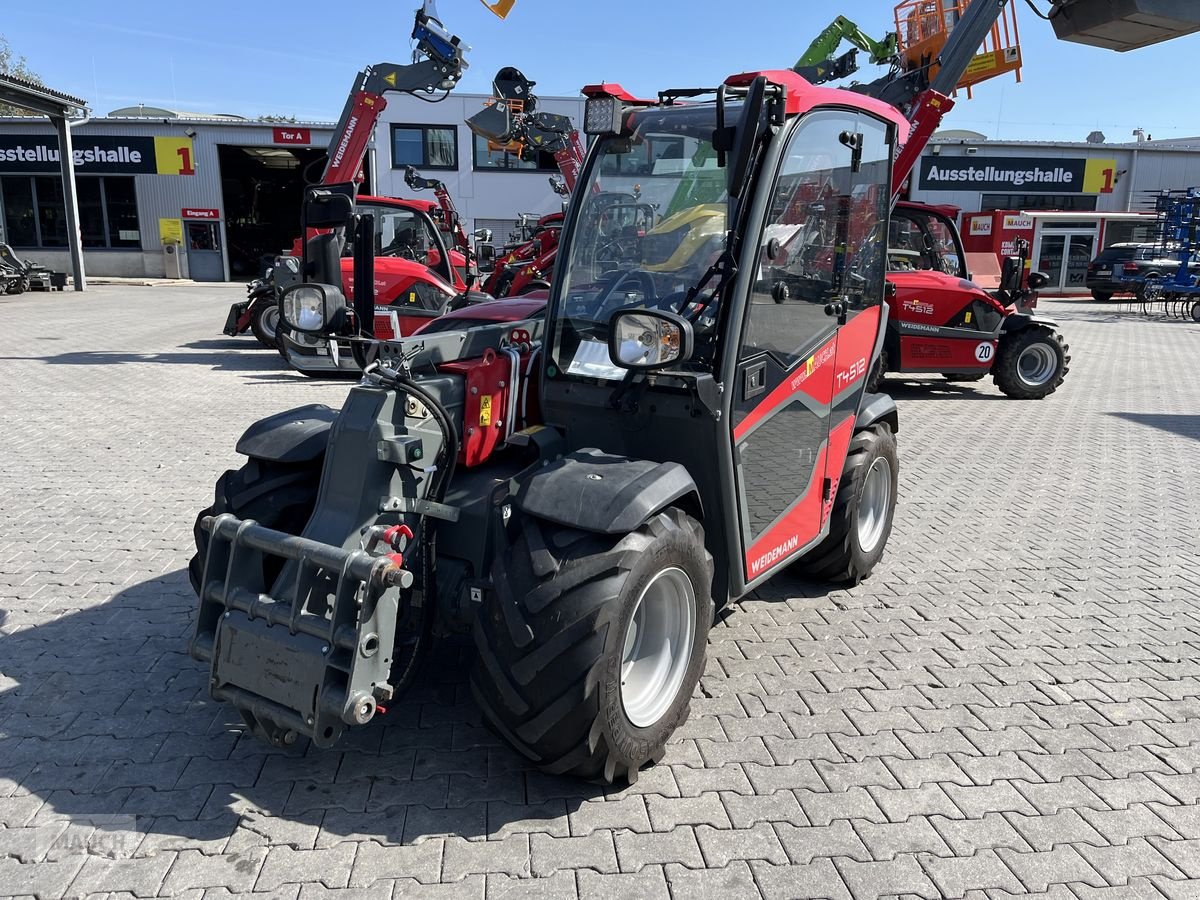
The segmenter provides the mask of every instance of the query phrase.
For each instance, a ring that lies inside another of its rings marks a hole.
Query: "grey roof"
[[[65,111],[74,108],[82,111],[87,108],[87,101],[65,93],[53,90],[43,85],[8,75],[0,74],[0,100],[18,106],[45,114],[48,108]]]

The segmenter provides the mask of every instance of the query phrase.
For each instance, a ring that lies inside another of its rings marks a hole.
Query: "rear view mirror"
[[[489,272],[495,270],[496,260],[496,250],[493,244],[485,241],[477,244],[476,249],[476,254],[478,267],[481,272]]]
[[[1024,272],[1023,258],[1019,256],[1009,256],[1004,259],[1002,270],[1000,289],[1010,295],[1020,290]]]
[[[627,309],[614,312],[609,323],[609,351],[611,362],[622,368],[644,370],[663,368],[690,358],[693,348],[693,330],[691,324],[679,315],[663,311],[644,309]]]
[[[755,147],[765,128],[764,108],[766,96],[767,77],[759,75],[750,83],[739,123],[737,127],[726,174],[728,191],[731,197],[739,197],[747,176]]]
[[[349,224],[354,212],[353,197],[341,190],[310,189],[305,199],[303,213],[305,227],[311,228],[336,228],[345,227]]]
[[[1045,273],[1040,271],[1034,271],[1028,276],[1027,283],[1030,290],[1039,290],[1045,287],[1049,284],[1050,280],[1049,276]]]

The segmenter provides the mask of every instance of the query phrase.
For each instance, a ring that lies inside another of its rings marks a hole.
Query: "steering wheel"
[[[622,303],[611,309],[610,305],[611,299],[617,296],[621,286],[628,281],[637,280],[644,296],[644,305],[649,306],[655,305],[658,298],[653,276],[649,273],[639,269],[637,270],[627,270],[621,273],[601,295],[598,299],[597,311],[610,312],[633,304]]]

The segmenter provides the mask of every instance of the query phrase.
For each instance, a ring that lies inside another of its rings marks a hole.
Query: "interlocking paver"
[[[795,900],[799,896],[816,900],[851,900],[850,892],[831,859],[818,859],[809,864],[785,865],[774,865],[761,861],[751,861],[750,867],[762,896],[767,900]]]
[[[1024,887],[1013,873],[1001,860],[995,850],[982,850],[971,856],[953,858],[921,857],[922,865],[936,885],[941,896],[948,898],[964,897],[971,890],[1005,890],[1019,894]]]
[[[215,286],[144,290],[96,287],[81,305],[47,305],[38,297],[1,298],[0,377],[6,388],[0,415],[0,735],[0,893],[52,897],[89,891],[125,900],[155,893],[195,900],[229,900],[254,890],[257,900],[365,900],[377,897],[706,896],[841,897],[890,889],[931,896],[1188,896],[1200,882],[1200,570],[1191,541],[1200,471],[1170,462],[1195,455],[1200,385],[1175,376],[1193,363],[1197,326],[1121,316],[1108,307],[1044,302],[1068,334],[1074,358],[1067,384],[1043,404],[1002,400],[991,386],[891,385],[901,407],[901,500],[888,554],[872,580],[846,592],[782,577],[737,606],[714,628],[703,690],[665,760],[628,789],[607,791],[535,772],[483,727],[462,679],[470,658],[450,643],[417,687],[379,722],[332,752],[301,746],[276,751],[239,734],[233,712],[208,701],[202,670],[185,655],[195,602],[183,574],[194,512],[210,500],[214,476],[237,462],[232,443],[250,421],[291,405],[340,402],[349,384],[309,381],[283,372],[275,355],[214,335],[234,292]],[[71,422],[72,454],[45,453],[47,421]],[[996,459],[1022,459],[1020,480],[998,474]],[[125,814],[129,820],[93,827],[88,817]],[[103,856],[119,844],[132,858]]]

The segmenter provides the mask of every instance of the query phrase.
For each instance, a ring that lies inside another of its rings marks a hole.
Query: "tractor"
[[[469,682],[486,722],[535,766],[604,783],[635,779],[683,722],[705,663],[706,636],[717,611],[791,566],[813,578],[851,584],[869,577],[884,553],[896,505],[898,414],[892,398],[864,390],[885,331],[884,284],[893,156],[909,127],[893,106],[851,92],[814,87],[792,72],[770,71],[733,75],[713,90],[682,89],[642,101],[612,83],[586,88],[586,129],[594,139],[561,232],[561,261],[547,303],[523,297],[480,303],[431,321],[416,335],[377,340],[371,291],[375,225],[344,193],[319,191],[309,200],[308,223],[344,235],[354,247],[356,297],[351,305],[338,283],[293,284],[281,297],[282,322],[292,331],[347,345],[364,372],[340,411],[312,404],[252,424],[237,444],[247,463],[218,480],[213,505],[198,515],[191,575],[201,603],[190,653],[208,666],[211,696],[238,709],[252,733],[278,746],[306,737],[322,749],[375,719],[410,684],[436,634],[469,633],[479,654]],[[640,203],[669,212],[676,225],[649,241],[616,241],[604,224],[609,197],[633,194],[625,158],[651,151],[677,164],[643,185]],[[830,265],[810,271],[783,250],[788,234],[823,234]],[[815,192],[830,199],[819,209],[796,200]],[[725,239],[711,241],[715,218]]]

